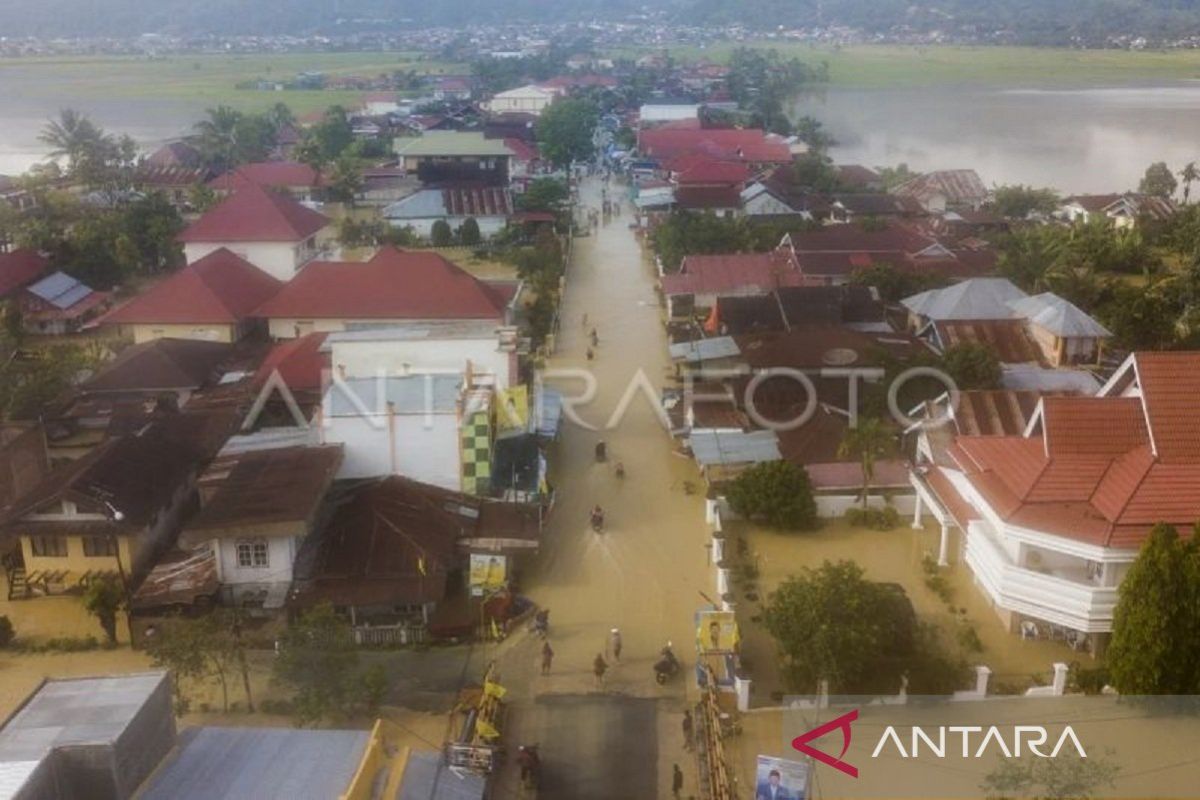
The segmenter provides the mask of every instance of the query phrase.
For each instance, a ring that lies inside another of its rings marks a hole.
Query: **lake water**
[[[1021,183],[1054,187],[1065,193],[1118,191],[1135,188],[1147,164],[1163,159],[1175,169],[1200,156],[1200,81],[1152,86],[1070,89],[923,88],[874,90],[838,88],[799,100],[797,110],[820,118],[840,142],[832,154],[840,162],[881,166],[905,162],[914,170],[975,168],[987,183]],[[0,173],[21,172],[45,152],[36,137],[46,119],[68,104],[85,110],[109,130],[128,132],[148,148],[187,132],[209,103],[204,100],[165,103],[152,97],[97,100],[71,96],[69,87],[31,71],[8,69],[0,82]]]
[[[823,97],[805,97],[797,108],[822,120],[839,143],[832,153],[837,162],[890,166],[905,161],[913,170],[976,168],[986,184],[1017,183],[1054,187],[1065,193],[1122,191],[1135,188],[1148,163],[1164,160],[1176,171],[1189,161],[1200,160],[1200,82],[1181,82],[1176,84],[1139,87],[1069,89],[994,89],[978,88],[878,90],[837,89],[825,92]]]

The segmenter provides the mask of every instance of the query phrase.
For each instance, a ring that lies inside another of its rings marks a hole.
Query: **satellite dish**
[[[856,351],[848,348],[833,348],[824,353],[822,359],[823,363],[830,366],[846,366],[855,363],[858,359],[858,355]]]

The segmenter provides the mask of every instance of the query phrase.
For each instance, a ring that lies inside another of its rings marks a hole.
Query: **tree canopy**
[[[959,391],[980,390],[987,390],[999,388],[1002,375],[1002,365],[994,349],[988,344],[981,342],[964,341],[952,345],[943,352],[941,360],[942,368],[953,379]]]
[[[1184,541],[1173,527],[1160,523],[1152,529],[1137,558],[1121,582],[1113,622],[1113,630],[1106,657],[1111,682],[1122,694],[1145,695],[1193,695],[1200,692],[1200,548],[1195,535]]]
[[[1168,198],[1174,194],[1178,185],[1175,175],[1165,162],[1156,162],[1147,168],[1139,186],[1140,192],[1161,197]]]
[[[594,103],[582,99],[567,98],[556,101],[543,111],[537,122],[536,131],[540,151],[549,162],[558,167],[567,167],[574,161],[584,160],[590,157],[594,151],[593,134],[600,114]]]
[[[756,464],[742,472],[728,487],[726,495],[732,509],[741,516],[761,520],[773,527],[788,530],[807,530],[815,528],[818,523],[816,502],[808,475],[803,468],[788,461],[774,461]]]

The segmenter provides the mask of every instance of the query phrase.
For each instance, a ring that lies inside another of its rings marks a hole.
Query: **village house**
[[[883,192],[885,187],[882,177],[874,170],[859,164],[841,164],[834,167],[836,184],[844,191],[872,193]]]
[[[18,297],[21,291],[38,280],[50,271],[51,263],[48,257],[30,249],[19,249],[8,252],[0,252],[0,301]]]
[[[875,193],[861,193],[857,194],[837,194],[832,199],[830,213],[830,221],[842,223],[850,223],[869,218],[911,218],[925,215],[925,211],[919,202],[912,197]]]
[[[43,427],[39,424],[1,423],[0,428],[0,509],[5,508],[20,496],[37,485],[50,467]]]
[[[820,324],[841,325],[866,332],[890,332],[891,328],[886,321],[884,307],[875,288],[859,285],[813,286],[779,287],[764,295],[722,295],[717,298],[704,324],[704,332],[714,336],[789,330],[803,325]]]
[[[192,145],[184,141],[166,142],[144,159],[143,164],[153,168],[169,168],[198,169],[202,167],[204,162],[202,154]]]
[[[394,149],[406,171],[418,176],[423,183],[437,183],[475,181],[485,185],[506,186],[509,178],[509,164],[512,154],[502,140],[488,139],[480,132],[432,131],[418,137],[400,137],[394,140]]]
[[[110,293],[97,291],[63,272],[55,272],[25,287],[17,297],[24,329],[31,334],[62,335],[75,332],[104,311],[111,299]]]
[[[282,161],[268,161],[242,164],[213,179],[207,186],[220,194],[226,194],[250,184],[278,192],[287,192],[293,199],[303,202],[315,200],[323,184],[321,173],[306,163]]]
[[[817,230],[794,231],[784,236],[784,243],[794,251],[802,272],[813,282],[837,285],[846,283],[855,271],[876,266],[886,266],[955,280],[990,274],[996,265],[996,252],[990,249],[952,248],[934,238],[898,222],[891,222],[880,227],[865,228],[858,225],[827,225]]]
[[[978,210],[988,199],[988,191],[977,173],[970,169],[930,171],[911,179],[893,189],[892,193],[898,196],[911,198],[917,201],[927,212],[939,214],[947,210],[961,209]]]
[[[32,209],[38,204],[33,192],[28,189],[13,177],[6,175],[0,175],[0,201],[18,212],[24,212]]]
[[[433,78],[430,89],[431,96],[438,101],[469,101],[473,94],[474,88],[472,76],[466,75],[441,75]]]
[[[219,248],[188,264],[141,294],[105,315],[101,320],[102,324],[119,326],[121,332],[139,343],[161,338],[188,339],[230,343],[239,341],[255,329],[254,311],[280,290],[282,282],[226,248]]]
[[[178,238],[183,244],[187,263],[192,264],[212,252],[224,248],[280,281],[289,281],[305,265],[322,252],[321,236],[331,223],[327,217],[302,205],[297,201],[254,184],[244,184],[186,228]]]
[[[303,609],[324,601],[346,610],[353,624],[385,628],[376,635],[405,629],[404,636],[420,639],[426,629],[457,633],[472,630],[479,620],[471,617],[464,602],[442,603],[465,595],[473,588],[492,592],[503,585],[517,558],[538,550],[542,514],[536,507],[483,499],[394,476],[354,487],[328,524],[305,540],[296,568],[296,586],[288,608]],[[474,560],[481,560],[492,569],[470,569]],[[368,628],[359,635],[372,635]]]
[[[183,415],[104,442],[82,458],[56,467],[0,515],[0,530],[12,548],[4,559],[9,599],[25,599],[81,592],[90,581],[106,576],[118,579],[128,587],[136,587],[164,550],[173,544],[181,518],[193,494],[195,478],[203,461],[206,438],[197,438],[207,421]]]
[[[182,210],[191,210],[191,202],[195,188],[204,184],[212,177],[210,172],[203,167],[157,166],[145,162],[138,166],[133,177],[133,185],[139,190],[145,192],[162,192],[173,206]]]
[[[538,85],[531,84],[498,93],[480,105],[483,109],[493,114],[512,113],[525,113],[539,115],[557,99],[563,92],[554,89],[544,88]]]
[[[1123,194],[1077,195],[1066,198],[1055,212],[1056,216],[1071,223],[1087,223],[1094,219],[1107,219],[1116,229],[1132,229],[1143,219],[1158,221],[1166,220],[1176,212],[1176,206],[1170,199],[1153,195],[1129,192]]]
[[[711,309],[721,296],[765,295],[780,287],[804,285],[806,281],[792,250],[781,247],[766,253],[750,253],[711,255],[690,255],[683,258],[678,272],[661,275],[660,283],[667,302],[669,318],[691,316],[699,309]]]
[[[360,107],[361,113],[367,117],[380,117],[399,112],[400,107],[397,92],[371,92],[363,96]]]
[[[1051,367],[1069,367],[1075,365],[1100,363],[1104,341],[1112,334],[1072,303],[1049,292],[1030,296],[1004,278],[974,278],[945,288],[926,291],[901,300],[908,312],[910,329],[925,337],[939,350],[967,341],[983,343],[993,348],[1004,363],[1039,362]]]
[[[1199,454],[1195,445],[1195,405],[1189,400],[1199,389],[1200,355],[1194,352],[1134,352],[1094,396],[1042,398],[1021,434],[957,435],[944,451],[916,467],[911,478],[920,498],[914,521],[920,522],[925,508],[943,525],[942,561],[952,556],[947,540],[954,528],[960,532],[957,554],[971,570],[976,582],[1011,630],[1027,638],[1054,638],[1101,655],[1110,632],[1118,588],[1153,525],[1161,521],[1188,529],[1200,515]]]
[[[694,129],[665,126],[639,130],[637,136],[637,149],[643,157],[655,160],[661,165],[685,155],[701,153],[718,159],[743,162],[756,170],[776,165],[791,165],[792,155],[785,139],[775,134],[767,133],[760,129]]]
[[[813,220],[813,214],[806,208],[794,208],[785,196],[762,181],[754,181],[745,186],[740,193],[741,215],[756,220],[766,220],[774,218],[791,218],[805,220]]]
[[[282,609],[293,581],[293,565],[304,540],[321,524],[325,497],[341,464],[342,452],[339,446],[306,447],[302,446],[254,450],[227,448],[217,455],[197,481],[199,511],[187,522],[179,539],[180,548],[205,550],[213,560],[221,603],[272,610]]]
[[[480,188],[451,187],[422,189],[385,207],[381,215],[395,228],[411,228],[418,235],[428,240],[432,237],[433,226],[440,221],[446,222],[452,231],[458,231],[467,219],[474,219],[483,238],[490,238],[505,230],[513,213],[512,197],[508,189],[500,187]]]
[[[486,281],[477,279],[439,254],[426,251],[405,251],[385,246],[366,262],[313,262],[254,313],[267,320],[270,337],[277,339],[295,338],[316,331],[331,332],[401,322],[451,320],[487,320],[506,325],[513,317],[521,286],[513,281]]]

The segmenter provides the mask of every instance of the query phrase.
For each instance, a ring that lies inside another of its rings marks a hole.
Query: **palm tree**
[[[57,163],[61,159],[66,159],[68,174],[75,174],[82,164],[94,160],[107,143],[108,138],[100,128],[94,124],[88,116],[71,107],[60,110],[58,118],[49,120],[38,136],[39,141],[51,147],[49,159]]]
[[[242,118],[242,113],[224,104],[207,110],[207,117],[196,124],[196,144],[209,166],[218,171],[224,171],[235,163],[238,141],[238,128]]]
[[[1184,206],[1188,204],[1190,195],[1190,185],[1195,181],[1200,179],[1200,171],[1197,167],[1195,162],[1190,162],[1178,173],[1183,183],[1183,193],[1182,197]]]
[[[844,458],[853,456],[859,458],[862,469],[864,482],[861,496],[863,507],[867,507],[868,495],[876,460],[885,455],[893,448],[894,436],[884,425],[880,419],[873,417],[859,418],[856,427],[847,428],[839,448],[839,457]]]

